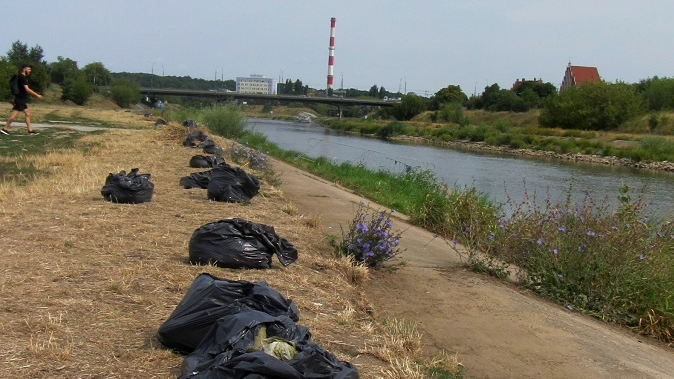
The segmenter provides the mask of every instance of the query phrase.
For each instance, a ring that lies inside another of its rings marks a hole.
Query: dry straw
[[[177,376],[183,357],[165,350],[155,339],[157,328],[168,317],[198,273],[208,272],[218,277],[233,280],[265,281],[282,294],[295,302],[300,310],[300,323],[311,330],[313,340],[342,359],[356,364],[363,378],[375,378],[390,364],[367,352],[367,346],[381,343],[372,333],[372,309],[357,286],[367,280],[367,269],[335,257],[326,239],[320,236],[320,216],[302,216],[280,190],[263,181],[260,194],[248,205],[208,201],[204,190],[185,190],[178,184],[181,177],[200,170],[188,168],[189,159],[202,151],[184,147],[180,143],[186,134],[185,127],[168,125],[161,130],[147,126],[134,130],[111,130],[79,139],[76,149],[16,158],[16,165],[32,165],[48,173],[21,186],[11,183],[0,184],[1,266],[0,297],[3,338],[0,354],[4,376],[16,378],[69,378],[84,377],[119,378],[168,378]],[[276,260],[270,270],[235,270],[188,264],[187,246],[192,232],[204,224],[233,216],[273,226],[278,234],[294,244],[300,253],[298,261],[284,269]],[[152,202],[134,205],[112,203],[104,200],[100,192],[107,174],[135,168],[150,175],[155,187]],[[213,136],[216,143],[224,147],[229,142]]]

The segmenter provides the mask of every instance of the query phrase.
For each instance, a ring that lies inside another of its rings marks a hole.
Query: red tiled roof
[[[596,67],[572,66],[570,66],[571,73],[574,79],[575,85],[579,85],[585,82],[600,82],[600,78]]]

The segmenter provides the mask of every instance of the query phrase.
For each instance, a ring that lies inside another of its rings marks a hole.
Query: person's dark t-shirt
[[[19,94],[15,96],[17,97],[15,98],[24,99],[24,101],[27,97],[27,94],[25,86],[28,84],[28,79],[23,75],[19,74],[18,79]]]

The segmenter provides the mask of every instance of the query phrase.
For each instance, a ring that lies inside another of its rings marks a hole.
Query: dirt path
[[[394,229],[405,230],[401,239],[401,246],[407,249],[399,258],[406,263],[395,270],[380,270],[365,287],[378,318],[393,317],[416,321],[427,339],[427,345],[452,353],[456,352],[464,365],[466,378],[569,378],[588,379],[609,378],[674,379],[674,349],[624,330],[572,312],[560,306],[535,297],[508,284],[464,270],[457,255],[441,240],[433,238],[431,233],[396,219]],[[282,190],[301,212],[308,215],[321,214],[325,233],[341,236],[340,225],[348,225],[356,204],[363,199],[339,187],[282,163],[277,163],[276,169],[283,181]]]

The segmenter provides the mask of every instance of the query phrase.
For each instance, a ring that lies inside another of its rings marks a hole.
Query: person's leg
[[[25,108],[23,112],[24,112],[25,116],[25,122],[29,133],[33,133],[30,121],[30,112],[28,108]]]
[[[8,129],[10,127],[13,121],[19,113],[20,112],[16,110],[12,110],[7,121],[5,127],[3,128],[6,132]]]

